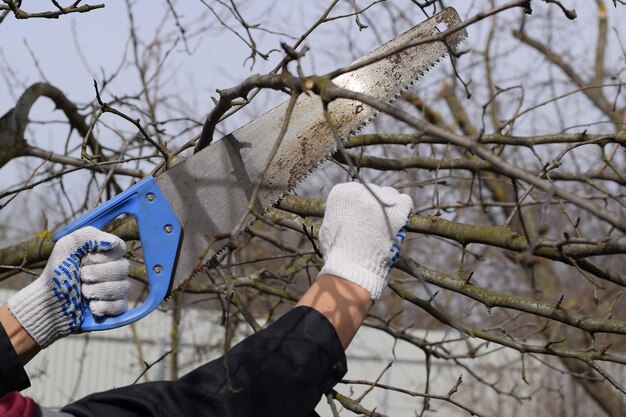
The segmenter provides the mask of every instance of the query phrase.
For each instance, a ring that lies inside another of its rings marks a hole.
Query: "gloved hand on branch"
[[[92,227],[85,227],[60,239],[55,245],[46,267],[39,278],[13,296],[8,301],[9,310],[41,348],[45,348],[58,339],[78,331],[85,317],[83,297],[88,301],[90,309],[95,317],[118,315],[127,310],[127,295],[130,288],[130,283],[127,278],[130,267],[129,261],[123,258],[126,251],[125,241],[115,236]]]
[[[326,274],[334,275],[355,283],[367,290],[373,300],[376,301],[387,284],[389,271],[398,257],[401,244],[405,236],[404,229],[409,214],[413,207],[412,199],[407,194],[402,194],[390,187],[380,187],[376,185],[353,182],[336,185],[332,188],[326,203],[326,209],[319,235],[319,240],[325,263],[318,276]]]

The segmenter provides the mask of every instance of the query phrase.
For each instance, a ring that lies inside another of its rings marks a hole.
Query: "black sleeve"
[[[17,355],[3,326],[0,324],[0,398],[10,391],[19,391],[29,387],[30,383],[29,379]]]
[[[294,417],[315,415],[313,410],[322,396],[344,376],[347,370],[345,354],[334,328],[322,314],[310,307],[298,307],[283,316],[265,329],[249,337],[234,347],[223,357],[203,365],[176,381],[152,382],[130,386],[92,395],[67,406],[62,410],[78,417],[151,417],[155,416],[164,417],[233,417],[237,416],[274,417],[285,416]]]

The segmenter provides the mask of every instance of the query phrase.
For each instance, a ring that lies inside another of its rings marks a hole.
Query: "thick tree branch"
[[[423,169],[431,171],[438,170],[465,170],[473,173],[477,173],[485,171],[499,172],[491,163],[481,160],[461,158],[448,158],[438,159],[416,156],[404,158],[391,159],[359,154],[349,153],[351,163],[360,168],[367,168],[384,171],[403,171],[409,169]],[[590,180],[610,181],[626,186],[626,179],[615,175],[611,175],[592,173],[574,173],[568,172],[550,171],[550,180],[557,181],[584,182]],[[343,153],[338,152],[332,156],[338,162],[346,165],[347,162]]]
[[[224,114],[234,107],[234,100],[241,98],[241,99],[246,100],[249,93],[255,89],[262,88],[273,89],[287,93],[292,92],[299,93],[305,90],[310,82],[296,77],[287,72],[279,74],[253,75],[249,77],[239,85],[230,89],[218,90],[220,97],[215,106],[208,115],[199,138],[195,145],[196,152],[209,145],[212,141],[216,126]]]
[[[508,145],[518,147],[526,147],[530,148],[541,145],[562,144],[594,144],[599,146],[614,143],[618,144],[622,146],[626,146],[626,131],[613,135],[589,134],[586,132],[582,132],[577,134],[562,134],[527,136],[511,136],[498,134],[490,135],[485,135],[481,137],[480,143],[484,144],[501,145]],[[373,134],[364,134],[352,136],[345,145],[346,149],[354,148],[362,146],[369,146],[390,144],[391,145],[443,144],[451,143],[442,138],[425,134],[404,134],[382,133],[375,133]]]
[[[477,301],[489,308],[499,307],[517,310],[560,322],[585,331],[590,334],[603,333],[610,333],[622,335],[626,334],[626,320],[594,318],[565,308],[559,304],[557,299],[552,303],[517,295],[501,293],[480,287],[460,278],[451,276],[425,267],[405,258],[399,261],[395,267],[419,279],[420,281],[430,283],[457,293],[464,295]]]
[[[0,120],[0,168],[15,157],[24,155],[28,149],[24,135],[29,122],[29,114],[32,107],[39,97],[46,97],[53,101],[58,109],[64,112],[71,127],[77,130],[82,137],[86,137],[91,130],[85,119],[79,112],[75,104],[67,98],[61,90],[47,83],[35,83],[26,89],[17,102],[14,108],[8,111]],[[88,144],[94,153],[98,153],[99,145],[93,135],[89,135]]]

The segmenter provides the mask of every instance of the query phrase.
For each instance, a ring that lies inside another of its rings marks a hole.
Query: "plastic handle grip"
[[[111,329],[127,325],[142,318],[154,310],[163,301],[169,290],[174,272],[182,230],[180,223],[154,178],[150,176],[137,183],[112,199],[105,202],[92,211],[63,228],[52,237],[55,241],[76,230],[86,226],[92,226],[100,229],[120,215],[125,214],[133,215],[136,219],[139,231],[149,283],[149,293],[144,303],[120,315],[94,319],[85,299],[85,318],[81,327],[82,332]]]

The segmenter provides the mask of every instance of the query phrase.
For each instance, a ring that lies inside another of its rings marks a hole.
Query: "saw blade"
[[[359,102],[343,99],[333,101],[328,107],[333,129],[324,118],[322,100],[316,95],[301,95],[287,120],[287,101],[221,139],[156,177],[156,181],[182,224],[183,234],[171,289],[176,290],[184,283],[209,259],[222,249],[235,229],[249,224],[255,217],[252,212],[261,213],[274,204],[338,148],[336,138],[344,141],[370,121],[377,113],[374,109]],[[456,46],[466,38],[467,32],[463,28],[448,36],[445,44],[440,41],[424,43],[419,41],[462,23],[454,8],[447,8],[432,17],[359,59],[355,63],[383,56],[403,45],[415,45],[336,78],[333,82],[340,87],[364,93],[380,101],[391,102]],[[274,146],[285,123],[286,131],[277,150]]]

